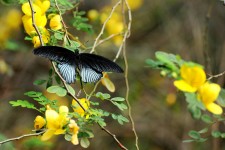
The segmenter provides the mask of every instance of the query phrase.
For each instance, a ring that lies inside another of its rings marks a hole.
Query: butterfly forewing
[[[77,56],[79,61],[79,63],[84,64],[86,66],[88,66],[94,70],[96,70],[100,72],[115,72],[122,73],[123,71],[121,67],[120,67],[115,63],[108,59],[98,55],[85,53],[82,53]]]
[[[63,63],[74,64],[75,60],[75,53],[67,49],[61,47],[53,46],[41,46],[43,47],[39,47],[33,50],[33,53],[36,55],[47,58],[51,60],[59,63]]]

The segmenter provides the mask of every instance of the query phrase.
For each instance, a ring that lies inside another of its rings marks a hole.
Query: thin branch
[[[94,44],[93,45],[92,50],[89,52],[92,53],[95,51],[95,48],[100,38],[104,31],[106,25],[108,21],[109,21],[113,14],[116,8],[121,4],[121,0],[119,0],[113,7],[109,15],[103,24],[103,25],[99,34],[95,40]]]
[[[38,133],[35,133],[27,134],[17,137],[8,139],[3,141],[0,141],[0,148],[2,144],[13,141],[22,139],[22,138],[34,136],[38,136],[44,133],[46,131],[44,130]]]
[[[121,149],[126,150],[128,150],[125,146],[120,143],[120,142],[116,137],[116,135],[111,133],[110,131],[103,127],[98,124],[101,128],[103,130],[111,136],[113,137],[116,142],[117,142]]]
[[[212,75],[208,74],[210,77],[206,80],[211,80],[212,78],[216,78],[221,76],[225,74],[225,71],[223,71],[223,72],[216,75]]]
[[[123,43],[125,43],[126,39],[130,37],[131,26],[132,22],[132,16],[130,7],[127,1],[128,0],[125,0],[125,3],[128,10],[128,24],[126,32],[125,32],[123,40],[121,45],[120,46],[119,51],[117,53],[116,57],[114,58],[114,62],[117,60],[121,53],[123,47]],[[126,24],[124,21],[124,25],[126,25]],[[124,10],[123,8],[123,12],[124,14]],[[125,14],[123,15],[125,16]],[[125,18],[124,19],[125,22]],[[126,33],[126,37],[125,35]]]
[[[128,115],[131,122],[132,128],[132,130],[135,136],[135,145],[137,150],[139,150],[138,141],[138,136],[135,128],[135,124],[132,116],[132,110],[129,100],[129,89],[128,72],[128,67],[129,69],[128,62],[126,52],[126,39],[130,36],[131,26],[132,18],[131,14],[131,10],[127,1],[128,0],[123,0],[123,3],[124,1],[128,10],[128,15],[129,13],[128,17],[129,19],[127,32],[126,30],[123,41],[123,55],[125,66],[125,75],[124,75],[126,86],[126,101],[128,108]],[[125,11],[123,6],[123,10],[122,10],[124,15],[125,15]],[[124,17],[124,24],[126,24],[126,21]]]
[[[39,31],[37,25],[36,27],[35,19],[35,15],[34,14],[36,13],[33,8],[33,6],[31,0],[28,0],[31,10],[32,20],[32,24],[36,31],[39,37],[40,42],[42,46],[44,46],[44,42],[43,42],[41,33]]]

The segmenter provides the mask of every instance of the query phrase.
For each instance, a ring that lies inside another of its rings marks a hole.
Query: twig
[[[123,145],[122,145],[118,139],[117,140],[116,135],[111,133],[110,131],[98,124],[101,128],[103,130],[111,136],[113,137],[116,142],[117,142],[121,149],[127,150],[127,148]]]
[[[132,110],[129,100],[129,89],[128,72],[128,67],[129,69],[128,62],[126,52],[126,42],[125,38],[126,40],[130,35],[131,23],[132,21],[131,10],[127,1],[128,0],[123,0],[123,3],[124,1],[128,10],[128,12],[129,16],[128,14],[129,19],[127,31],[125,32],[123,41],[122,46],[123,44],[123,55],[125,66],[125,72],[124,76],[126,85],[126,101],[128,108],[128,115],[132,125],[132,130],[135,136],[135,145],[137,150],[139,150],[138,141],[138,136],[135,128],[135,124],[132,116]],[[124,17],[124,24],[126,24],[126,21]],[[125,11],[123,7],[123,11],[122,9],[124,15]]]
[[[225,74],[225,71],[223,71],[223,72],[216,75],[212,75],[208,74],[210,77],[206,80],[211,80],[212,78],[216,78],[221,76]]]
[[[125,0],[125,3],[127,7],[128,11],[128,24],[126,32],[125,32],[123,40],[121,45],[120,46],[119,51],[117,53],[116,57],[114,58],[114,62],[117,60],[120,55],[121,52],[123,47],[123,44],[128,37],[129,39],[131,28],[132,20],[132,16],[130,7],[127,1],[128,0]],[[123,12],[124,14],[124,9],[122,10]],[[124,22],[124,26],[126,23]],[[124,17],[124,21],[125,21],[125,19]],[[125,16],[125,14],[123,15]],[[125,35],[126,33],[126,37]]]
[[[109,21],[113,14],[118,5],[122,4],[121,3],[121,0],[119,0],[113,7],[109,15],[103,24],[103,25],[99,34],[95,40],[94,44],[93,45],[92,50],[89,52],[92,53],[95,51],[96,44],[97,46],[98,41],[103,33],[106,25],[108,21]]]
[[[36,13],[33,8],[33,6],[31,0],[28,0],[31,10],[32,20],[32,24],[36,31],[39,37],[40,42],[42,46],[44,46],[44,42],[43,42],[41,33],[39,31],[37,25],[36,27],[35,19],[35,15],[34,14]]]
[[[17,137],[8,139],[3,141],[0,141],[0,148],[2,144],[13,141],[18,140],[19,140],[26,137],[37,136],[42,134],[46,131],[45,130],[38,133],[35,133],[27,134]]]

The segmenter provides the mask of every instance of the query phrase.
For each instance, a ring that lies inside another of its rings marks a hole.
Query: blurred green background
[[[217,74],[225,70],[224,56],[225,40],[225,7],[222,1],[216,0],[144,0],[140,8],[132,11],[133,19],[132,23],[131,36],[127,42],[127,54],[129,66],[130,102],[132,106],[132,111],[139,139],[140,149],[147,150],[220,150],[225,149],[225,142],[221,139],[209,138],[205,143],[183,143],[182,141],[188,138],[188,130],[200,130],[208,125],[193,119],[187,109],[187,106],[183,95],[179,94],[173,85],[173,81],[160,76],[160,72],[147,67],[144,61],[148,58],[154,58],[154,53],[159,50],[171,53],[178,54],[186,60],[191,60],[204,65],[208,74]],[[32,110],[17,108],[12,108],[9,104],[9,100],[29,99],[23,95],[24,91],[37,90],[44,91],[41,88],[33,85],[33,81],[37,79],[42,79],[47,77],[50,64],[47,60],[35,57],[32,53],[33,46],[31,42],[23,40],[26,35],[18,17],[14,14],[9,14],[14,10],[18,10],[21,14],[19,5],[6,5],[0,4],[0,133],[7,138],[15,137],[26,133],[30,133],[33,128],[33,120],[38,113]],[[57,136],[48,142],[43,143],[36,138],[28,138],[13,142],[14,149],[29,150],[43,149],[46,150],[52,149],[59,150],[83,149],[79,146],[75,146],[63,139],[63,136]],[[134,136],[131,129],[131,124],[128,123],[122,126],[113,120],[107,119],[107,128],[116,135],[121,142],[130,149],[135,149],[134,144]],[[95,136],[91,141],[90,150],[99,149],[119,149],[114,140],[97,126],[93,128]],[[123,76],[116,74],[109,75],[116,86],[116,92],[111,95],[124,97],[126,88]],[[81,3],[80,10],[100,9],[105,6],[111,4],[107,1],[97,0],[87,0]],[[69,28],[70,31],[82,41],[86,46],[92,46],[96,34],[90,35]],[[113,59],[119,47],[106,45],[101,46],[97,49],[100,54],[108,58]],[[224,76],[213,80],[224,88]],[[110,111],[119,111],[113,106],[106,103],[103,107]],[[68,25],[73,12],[67,12],[64,18]],[[224,131],[225,127],[223,123],[216,124],[212,127]],[[123,60],[121,56],[117,62],[124,67]],[[102,85],[97,91],[108,92]],[[0,147],[0,149],[13,149],[10,145],[5,147]],[[68,98],[61,103],[67,103],[72,100]],[[99,32],[99,27],[93,26],[97,33]],[[12,24],[8,30],[10,22]],[[127,115],[126,111],[123,115]],[[54,99],[54,96],[49,96]]]

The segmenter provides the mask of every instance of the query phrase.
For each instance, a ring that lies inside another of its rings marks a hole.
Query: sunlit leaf
[[[59,86],[51,86],[47,88],[47,91],[50,93],[54,93],[61,97],[66,96],[67,92],[65,89]]]
[[[95,97],[96,95],[96,97],[101,99],[102,100],[108,99],[112,96],[109,95],[111,94],[99,92],[97,93],[96,93]]]
[[[88,138],[81,138],[80,141],[80,145],[84,148],[88,148],[90,146],[90,142],[89,142]]]
[[[196,139],[200,139],[201,137],[200,133],[196,132],[198,131],[191,130],[191,132],[190,130],[188,134],[191,138]]]
[[[16,101],[12,101],[8,102],[14,107],[17,107],[18,106],[27,108],[32,109],[36,109],[36,107],[34,106],[35,105],[25,100],[18,100]]]
[[[32,83],[35,85],[41,85],[45,83],[47,81],[45,80],[36,80]]]
[[[219,131],[212,131],[211,134],[214,138],[217,138],[221,136],[221,132]]]
[[[208,115],[205,114],[201,116],[201,120],[205,122],[206,123],[211,123],[209,124],[213,123],[213,119]]]

